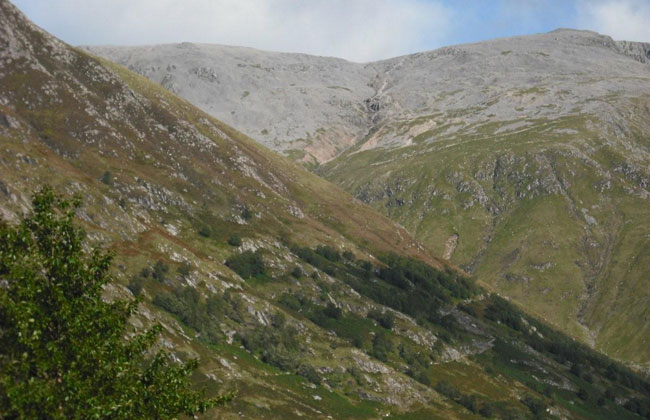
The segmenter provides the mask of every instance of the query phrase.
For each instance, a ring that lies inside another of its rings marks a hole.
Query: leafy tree
[[[113,280],[109,273],[112,255],[100,248],[86,249],[84,231],[72,224],[80,200],[67,201],[46,187],[33,196],[33,210],[15,227],[0,221],[0,367],[0,419],[152,419],[165,419],[202,412],[227,398],[205,400],[202,392],[191,390],[190,375],[197,365],[195,359],[183,364],[172,362],[166,351],[152,351],[161,330],[158,325],[145,332],[132,334],[128,320],[137,311],[138,300],[132,301],[117,299],[107,302],[102,299],[103,288]]]

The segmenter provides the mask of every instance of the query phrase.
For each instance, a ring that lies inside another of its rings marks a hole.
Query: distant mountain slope
[[[354,63],[339,59],[298,54],[265,52],[249,48],[190,43],[136,47],[94,46],[85,48],[94,53],[108,58],[152,79],[216,117],[241,128],[249,135],[267,146],[308,162],[329,160],[352,146],[362,144],[363,149],[385,146],[405,145],[442,124],[431,117],[439,113],[460,114],[451,118],[452,128],[486,119],[507,121],[518,118],[565,115],[585,99],[605,96],[617,92],[636,92],[639,87],[635,80],[646,75],[644,63],[650,61],[650,44],[622,42],[588,31],[558,30],[550,33],[455,46],[366,64]],[[600,104],[591,103],[588,109],[598,108]]]
[[[649,176],[650,44],[619,41],[592,32],[561,29],[549,33],[454,46],[373,63],[356,64],[334,59],[216,46],[183,44],[145,47],[90,47],[91,51],[114,60],[171,88],[207,111],[233,122],[263,143],[305,162],[328,162],[316,171],[402,224],[434,250],[568,332],[621,359],[642,363],[650,362],[647,342],[650,296],[646,284]]]
[[[46,182],[68,194],[80,194],[86,205],[77,213],[93,242],[100,241],[116,252],[115,282],[106,291],[107,296],[142,296],[141,314],[132,322],[138,327],[159,321],[165,330],[161,344],[179,359],[200,358],[200,369],[193,378],[211,394],[227,390],[237,390],[233,403],[205,417],[227,419],[466,419],[495,418],[638,419],[650,406],[650,383],[619,364],[561,334],[498,296],[492,295],[417,244],[405,230],[346,193],[260,145],[141,76],[67,46],[31,24],[6,0],[0,0],[0,214],[11,223],[29,206],[29,193]]]

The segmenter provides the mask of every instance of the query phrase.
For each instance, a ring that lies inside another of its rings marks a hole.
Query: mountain
[[[314,170],[407,228],[426,246],[476,276],[489,287],[515,299],[538,316],[609,355],[646,368],[650,362],[648,346],[650,294],[646,288],[649,244],[650,130],[650,44],[618,41],[593,32],[561,29],[549,33],[454,46],[373,63],[359,64],[328,58],[265,52],[242,48],[187,44],[141,47],[89,47],[90,51],[122,64],[177,92],[208,112],[233,123],[263,143],[311,166]]]
[[[85,202],[77,214],[93,243],[103,243],[115,252],[115,284],[106,289],[106,296],[142,297],[140,314],[132,322],[136,328],[160,322],[165,334],[160,343],[178,359],[199,358],[200,368],[193,380],[212,394],[235,390],[234,402],[208,416],[212,418],[463,419],[495,418],[637,419],[648,415],[650,382],[626,367],[573,340],[496,295],[487,292],[458,269],[431,254],[405,230],[335,186],[268,149],[141,76],[65,44],[35,26],[6,0],[0,2],[0,214],[11,224],[29,207],[29,194],[45,183],[68,195],[78,194]]]

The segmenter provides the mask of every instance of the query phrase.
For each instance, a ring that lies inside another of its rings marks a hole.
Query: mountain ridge
[[[388,112],[399,115],[403,98],[395,100],[390,94],[384,95],[390,74],[406,62],[422,57],[433,57],[497,45],[524,42],[533,43],[547,39],[582,47],[603,48],[645,64],[650,53],[650,44],[613,40],[609,37],[588,31],[562,29],[546,33],[457,45],[366,63],[354,63],[342,59],[291,53],[277,53],[242,47],[189,43],[126,47],[103,46],[83,48],[122,63],[162,84],[174,92],[179,93],[201,108],[236,125],[251,128],[247,133],[271,148],[285,152],[304,161],[326,162],[361,141],[380,124],[382,113],[378,113],[380,107],[398,106]],[[300,111],[301,106],[315,108],[326,114],[327,118]],[[269,101],[274,104],[274,113],[269,115],[258,108]],[[318,75],[314,80],[296,75],[305,72]],[[181,68],[181,62],[194,61],[191,68]],[[195,56],[176,50],[195,49]],[[201,94],[194,91],[199,84],[205,92]],[[314,97],[305,99],[295,94],[296,89],[300,94]],[[268,76],[255,74],[256,70],[266,72]],[[233,79],[234,68],[241,77]],[[306,149],[308,154],[300,156],[300,149]],[[407,106],[406,118],[414,107]],[[223,87],[224,82],[237,87]],[[209,99],[218,94],[222,99]],[[259,102],[253,101],[256,95],[260,96]]]

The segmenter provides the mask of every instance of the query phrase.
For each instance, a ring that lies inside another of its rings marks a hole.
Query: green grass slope
[[[444,123],[454,116],[439,115],[431,117],[440,127],[414,138],[414,145],[401,148],[381,148],[365,151],[352,150],[319,170],[326,177],[404,226],[438,255],[449,254],[452,262],[472,273],[491,288],[515,299],[530,311],[570,334],[621,360],[647,367],[650,359],[647,342],[650,298],[648,290],[649,227],[650,135],[648,98],[612,97],[603,100],[608,109],[618,110],[616,115],[574,114],[552,119],[520,119],[513,121],[486,121],[449,131]]]

